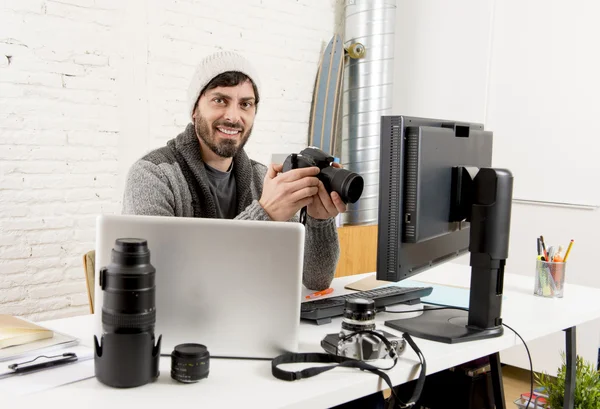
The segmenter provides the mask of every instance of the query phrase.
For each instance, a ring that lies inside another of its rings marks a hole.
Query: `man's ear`
[[[194,107],[192,115],[192,119],[194,119],[195,121],[197,114],[198,106],[200,98],[199,96],[194,106]]]

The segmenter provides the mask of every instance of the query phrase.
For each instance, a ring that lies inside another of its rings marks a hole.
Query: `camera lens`
[[[181,344],[175,347],[171,355],[171,377],[176,380],[183,383],[191,383],[196,382],[204,378],[208,377],[209,371],[209,353],[206,347],[200,344],[186,343],[188,344]]]
[[[351,332],[363,330],[375,330],[375,304],[373,300],[360,298],[350,298],[345,300],[345,306],[343,314],[342,329]]]
[[[95,375],[100,382],[113,387],[133,387],[143,385],[158,377],[161,337],[156,342],[154,331],[156,318],[155,295],[155,269],[150,263],[150,253],[146,239],[122,238],[116,240],[111,253],[111,263],[99,271],[99,283],[103,291],[102,304],[102,323],[103,333],[100,339],[94,335],[95,359]]]
[[[321,170],[322,177],[326,179],[325,185],[329,185],[331,191],[337,192],[345,203],[354,203],[359,199],[362,194],[364,186],[364,179],[358,174],[345,169],[337,168],[329,166]]]
[[[104,291],[102,313],[102,323],[106,332],[123,333],[136,333],[154,330],[156,316],[155,301],[155,269],[150,263],[150,253],[146,240],[133,238],[124,238],[116,240],[112,253],[112,263],[100,272],[100,284]]]

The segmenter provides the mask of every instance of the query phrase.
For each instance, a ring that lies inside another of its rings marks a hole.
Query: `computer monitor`
[[[415,336],[448,343],[462,342],[502,335],[503,331],[500,318],[504,268],[507,256],[512,196],[512,176],[508,170],[491,168],[493,133],[476,123],[403,116],[383,116],[381,120],[377,263],[377,280],[397,282],[470,252],[472,268],[469,311],[449,310],[430,310],[415,318],[386,321],[386,325]]]

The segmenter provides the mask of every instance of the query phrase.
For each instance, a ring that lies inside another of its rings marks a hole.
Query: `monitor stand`
[[[489,338],[503,335],[502,327],[487,329],[472,328],[467,325],[468,321],[468,314],[466,311],[450,310],[443,310],[427,311],[428,307],[425,306],[423,315],[415,318],[403,319],[399,319],[391,321],[386,321],[385,325],[402,332],[406,332],[415,337],[451,344]]]
[[[500,317],[502,294],[502,282],[504,266],[502,261],[500,268],[489,268],[486,274],[474,265],[472,256],[472,265],[471,288],[469,305],[477,307],[468,311],[457,309],[438,309],[442,306],[425,306],[422,314],[414,318],[390,320],[385,321],[385,325],[396,330],[407,333],[415,337],[451,344],[496,337],[503,335],[502,319]],[[489,294],[483,300],[478,298],[479,294]],[[489,277],[489,280],[482,280]]]
[[[503,283],[505,262],[508,256],[509,235],[511,212],[513,178],[509,171],[486,168],[480,169],[474,179],[462,168],[456,168],[452,178],[459,178],[461,183],[454,184],[456,207],[451,219],[465,217],[470,223],[470,241],[469,245],[471,272],[469,311],[453,309],[440,310],[431,308],[425,310],[419,317],[384,321],[386,326],[416,337],[446,343],[457,343],[501,336],[503,332],[501,313],[501,305],[503,294]]]

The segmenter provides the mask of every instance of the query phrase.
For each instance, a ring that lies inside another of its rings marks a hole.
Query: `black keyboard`
[[[344,295],[322,299],[315,300],[301,303],[301,319],[310,320],[314,321],[318,325],[331,322],[332,317],[342,316],[346,298],[365,298],[372,299],[375,303],[376,312],[381,311],[387,306],[403,303],[408,304],[414,304],[419,303],[421,298],[430,295],[433,289],[432,287],[407,287],[389,286],[371,290],[356,292]]]

